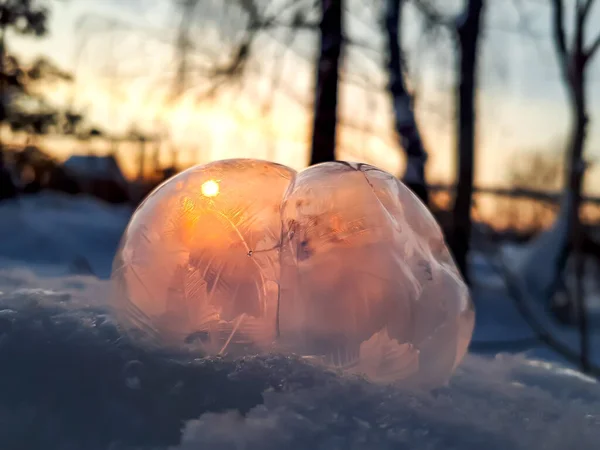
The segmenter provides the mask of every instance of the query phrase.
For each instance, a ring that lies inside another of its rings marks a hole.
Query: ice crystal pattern
[[[361,374],[376,382],[415,381],[423,385],[436,385],[446,381],[467,351],[474,325],[474,312],[467,288],[456,269],[435,219],[421,202],[395,177],[370,165],[341,162],[323,163],[298,172],[281,165],[249,158],[219,161],[188,169],[159,186],[136,210],[124,235],[113,266],[111,301],[123,327],[149,344],[191,350],[207,355],[226,354],[235,356],[271,352],[295,353],[348,372]]]

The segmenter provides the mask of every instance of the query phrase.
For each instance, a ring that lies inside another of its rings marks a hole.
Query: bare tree
[[[180,6],[181,10],[181,18],[177,30],[176,50],[177,58],[177,69],[174,81],[173,89],[171,93],[172,98],[176,98],[180,97],[188,85],[187,81],[189,74],[189,53],[193,48],[191,41],[190,32],[194,16],[195,9],[196,9],[200,0],[184,0]]]
[[[592,7],[597,0],[577,0],[575,7],[575,20],[572,45],[568,46],[565,29],[565,0],[552,0],[553,16],[553,30],[554,42],[562,75],[568,95],[572,119],[572,128],[567,156],[567,183],[566,188],[571,199],[568,212],[570,235],[574,236],[578,235],[579,219],[579,213],[584,174],[586,166],[583,156],[587,130],[589,123],[586,89],[587,68],[600,47],[600,32],[589,46],[585,46],[585,29]]]
[[[558,57],[561,72],[568,95],[572,119],[572,127],[567,150],[564,194],[558,217],[551,227],[532,242],[518,264],[517,271],[528,296],[546,305],[553,300],[558,292],[565,291],[565,280],[567,262],[573,255],[575,278],[574,289],[566,305],[561,305],[560,310],[554,310],[558,319],[562,315],[576,313],[580,337],[580,362],[583,372],[592,370],[589,358],[589,338],[586,309],[582,280],[584,272],[584,247],[592,247],[594,243],[581,224],[580,215],[583,182],[586,166],[583,156],[587,128],[589,124],[586,91],[587,70],[590,62],[600,47],[600,33],[591,40],[586,38],[585,30],[590,18],[590,12],[596,0],[578,0],[568,3],[574,7],[573,15],[574,23],[571,43],[567,43],[565,17],[566,2],[562,0],[552,0],[552,28],[554,44]]]
[[[403,63],[401,29],[402,13],[406,0],[388,0],[386,14],[386,28],[388,40],[388,54],[389,90],[393,100],[395,127],[399,137],[401,145],[405,151],[407,160],[406,169],[403,180],[407,185],[426,205],[429,201],[424,172],[427,156],[415,118],[412,99],[408,91],[404,76]]]
[[[320,24],[321,37],[319,58],[317,64],[317,74],[315,92],[315,98],[310,165],[335,160],[339,69],[339,64],[342,47],[342,0],[321,0],[321,6],[322,16]]]
[[[467,0],[462,10],[454,20],[448,20],[439,13],[428,0],[415,0],[416,5],[431,24],[445,26],[451,30],[457,41],[458,55],[456,105],[458,119],[456,123],[456,147],[457,169],[456,180],[457,186],[453,210],[452,231],[448,240],[458,267],[466,281],[469,281],[467,262],[467,255],[469,250],[471,231],[471,211],[473,192],[475,148],[475,118],[476,112],[475,105],[477,61],[482,14],[484,9],[485,0]]]
[[[575,21],[573,41],[570,49],[567,42],[565,28],[565,0],[552,0],[553,16],[553,30],[554,42],[559,61],[561,71],[568,94],[573,124],[570,140],[567,162],[568,172],[568,189],[573,197],[572,202],[573,204],[569,215],[571,224],[575,225],[578,221],[577,217],[581,200],[581,194],[585,165],[583,157],[586,135],[589,120],[588,113],[586,91],[586,69],[600,46],[600,33],[588,48],[585,44],[585,29],[592,7],[596,0],[577,0],[575,7]]]
[[[40,37],[46,34],[48,11],[43,1],[29,0],[6,0],[0,6],[0,126],[5,124],[8,114],[9,105],[7,99],[7,69],[6,65],[8,57],[7,46],[7,32],[11,31],[20,34]],[[14,195],[16,191],[10,175],[4,166],[4,159],[2,145],[0,141],[0,200]]]
[[[567,171],[566,200],[563,213],[566,217],[566,230],[563,242],[562,257],[558,259],[560,273],[564,270],[569,248],[575,250],[575,274],[577,281],[574,296],[578,313],[581,339],[581,364],[584,371],[589,368],[589,347],[585,306],[581,281],[583,277],[584,262],[581,250],[584,238],[580,218],[581,195],[586,165],[583,156],[587,129],[589,122],[586,89],[586,69],[600,47],[600,32],[592,41],[590,45],[586,45],[585,31],[591,10],[597,0],[579,0],[575,2],[573,39],[572,44],[568,46],[565,29],[565,0],[552,0],[552,25],[555,48],[559,59],[560,68],[567,90],[572,118],[572,128],[567,156]]]
[[[464,10],[456,19],[456,29],[460,51],[459,58],[459,84],[457,92],[458,115],[457,130],[457,154],[458,160],[457,189],[453,212],[453,228],[451,240],[451,244],[458,267],[468,282],[469,278],[467,263],[467,255],[469,250],[471,230],[471,208],[473,191],[475,144],[475,99],[477,56],[481,17],[484,5],[483,0],[469,0]]]

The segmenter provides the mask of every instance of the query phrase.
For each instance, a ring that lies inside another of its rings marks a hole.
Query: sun
[[[209,197],[214,197],[218,195],[219,193],[219,185],[217,181],[213,180],[208,180],[201,185],[201,191],[204,196]]]

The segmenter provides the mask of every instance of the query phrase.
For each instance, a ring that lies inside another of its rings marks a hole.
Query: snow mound
[[[24,263],[37,268],[38,272],[52,275],[75,273],[91,273],[104,278],[109,277],[111,263],[121,235],[128,221],[131,211],[126,207],[115,207],[85,196],[72,196],[56,193],[43,193],[35,196],[25,196],[0,204],[0,251],[0,262],[3,267],[11,266],[17,263]]]
[[[405,389],[400,385],[377,386],[357,377],[330,371],[297,358],[269,355],[239,359],[215,358],[195,359],[181,354],[140,348],[120,333],[103,299],[109,284],[89,276],[74,275],[62,278],[40,278],[25,269],[0,270],[0,440],[3,450],[27,448],[62,449],[106,449],[169,450],[222,449],[354,449],[508,449],[596,449],[600,436],[600,387],[597,382],[562,366],[519,356],[500,356],[490,359],[469,355],[447,385],[429,392]]]

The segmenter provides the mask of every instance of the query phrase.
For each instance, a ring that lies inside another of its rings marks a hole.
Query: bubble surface
[[[274,339],[278,293],[279,244],[281,237],[280,204],[287,188],[296,173],[292,170],[273,163],[251,160],[226,160],[188,169],[157,188],[135,212],[126,231],[113,267],[113,300],[122,320],[132,328],[137,328],[160,344],[176,345],[191,344],[210,355],[228,351],[256,351],[258,347],[267,348]]]
[[[436,385],[446,381],[466,353],[474,325],[474,312],[469,293],[452,260],[439,227],[427,208],[400,182],[391,175],[367,164],[336,162],[315,165],[298,173],[284,166],[258,160],[240,159],[220,161],[188,169],[157,188],[136,211],[125,233],[113,267],[113,292],[111,298],[123,326],[156,345],[191,348],[207,355],[223,354],[240,355],[268,352],[296,353],[348,372],[362,374],[375,381],[417,380],[420,385]]]

